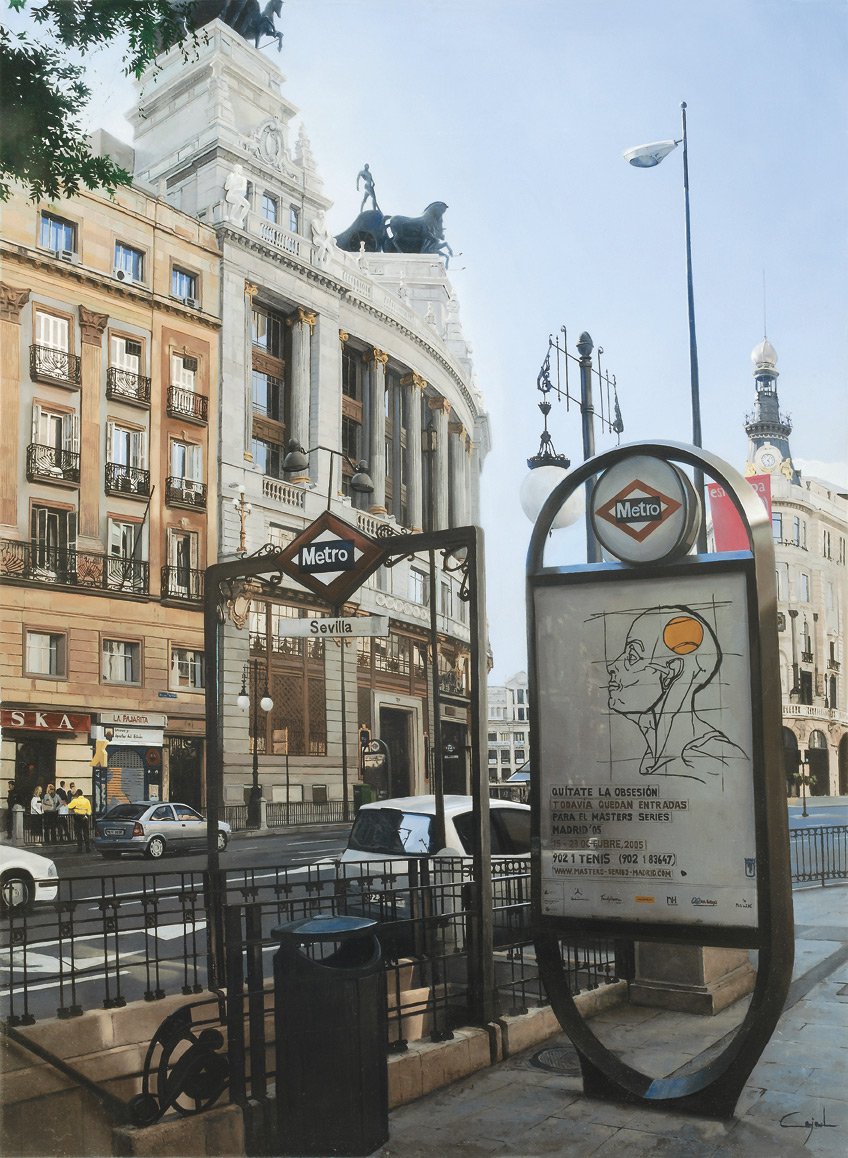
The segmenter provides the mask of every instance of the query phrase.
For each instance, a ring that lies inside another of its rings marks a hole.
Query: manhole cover
[[[580,1076],[580,1066],[576,1051],[571,1047],[554,1046],[543,1049],[529,1059],[532,1066],[546,1071],[571,1076]]]

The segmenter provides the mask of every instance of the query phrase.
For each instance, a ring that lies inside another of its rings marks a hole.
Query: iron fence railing
[[[170,416],[186,418],[199,423],[206,423],[208,414],[208,400],[205,396],[184,388],[175,386],[169,386],[167,396],[167,411]]]
[[[27,448],[26,471],[28,481],[80,482],[80,453],[41,444],[30,444]]]
[[[63,549],[44,542],[1,539],[0,544],[0,575],[8,578],[33,582],[90,589],[104,589],[147,595],[149,567],[147,561],[100,554],[74,549]]]
[[[334,800],[325,802],[292,801],[288,805],[284,802],[272,802],[267,805],[267,822],[269,827],[305,824],[342,823],[353,820],[353,807],[349,802],[346,816],[343,800]]]
[[[33,343],[30,347],[30,375],[33,380],[62,383],[71,386],[79,386],[81,382],[81,357],[68,351]]]
[[[348,914],[377,920],[390,994],[388,1047],[401,1048],[405,1041],[426,1036],[447,1037],[456,1026],[468,1023],[473,972],[468,969],[468,924],[477,899],[469,858],[440,858],[360,864],[331,861],[292,868],[267,866],[222,870],[227,959],[252,952],[257,961],[248,988],[254,992],[272,985],[274,928],[307,916]],[[54,1017],[71,1020],[87,1009],[120,1007],[134,1000],[155,1001],[171,995],[201,993],[207,988],[208,873],[161,869],[154,873],[60,878],[56,901],[38,903],[30,912],[12,908],[0,927],[0,961],[8,981],[0,1000],[0,1016],[15,1027]],[[530,937],[529,862],[520,859],[496,864],[493,871],[494,977],[501,1012],[516,1012],[546,1002]],[[596,987],[623,974],[614,942],[588,940],[563,946],[563,958],[574,990]]]
[[[193,602],[201,602],[203,598],[205,571],[177,566],[162,566],[161,571],[161,597]]]
[[[110,365],[107,369],[107,376],[106,395],[109,400],[127,401],[149,407],[151,391],[151,379],[131,371]]]
[[[793,884],[817,882],[824,886],[827,881],[848,880],[848,825],[835,825],[793,829],[790,833],[790,863]]]
[[[145,497],[150,494],[150,474],[148,470],[107,461],[105,469],[105,489],[108,494],[127,494]]]

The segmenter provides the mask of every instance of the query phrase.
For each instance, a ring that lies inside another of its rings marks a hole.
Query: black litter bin
[[[374,933],[376,921],[348,916],[314,916],[281,926],[272,931],[282,944],[274,958],[277,1110],[278,1133],[276,1155],[369,1155],[388,1139],[387,1015],[386,983],[380,944]]]

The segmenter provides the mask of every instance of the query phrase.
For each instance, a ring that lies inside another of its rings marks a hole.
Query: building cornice
[[[0,241],[0,255],[10,263],[14,263],[24,268],[34,268],[48,274],[98,291],[108,297],[115,297],[133,301],[148,308],[153,307],[161,312],[169,313],[216,330],[221,328],[221,319],[198,308],[189,308],[176,299],[165,296],[145,287],[117,281],[113,276],[93,271],[86,267],[66,262],[25,246],[20,246]]]

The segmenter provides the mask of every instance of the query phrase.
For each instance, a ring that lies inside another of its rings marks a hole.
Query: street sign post
[[[652,443],[618,448],[582,464],[551,495],[534,527],[527,563],[533,829],[533,916],[541,971],[555,1011],[578,1049],[587,1094],[719,1116],[732,1114],[738,1095],[776,1024],[791,975],[792,925],[780,718],[773,547],[766,511],[756,494],[726,463],[694,447]],[[760,950],[752,1003],[732,1044],[698,1071],[678,1078],[651,1079],[612,1055],[582,1021],[564,980],[558,938],[587,936]],[[586,566],[544,567],[544,552],[552,522],[572,491],[593,478],[591,520],[608,562]],[[730,555],[694,555],[701,507],[684,467],[703,468],[724,490],[745,522],[747,550]]]

